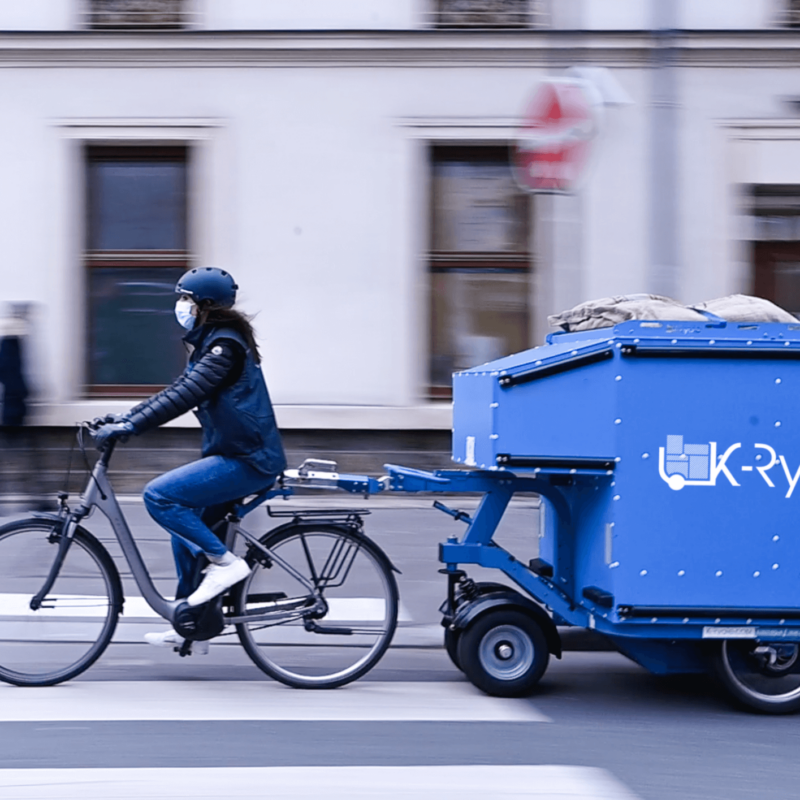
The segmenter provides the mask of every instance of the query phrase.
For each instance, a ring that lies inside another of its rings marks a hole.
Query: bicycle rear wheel
[[[103,652],[113,636],[122,602],[122,592],[118,573],[108,553],[92,535],[80,528],[76,532],[54,585],[38,610],[31,610],[30,601],[42,588],[59,548],[61,521],[33,518],[11,523],[0,528],[0,680],[19,685],[36,686],[51,685],[71,679],[91,666]]]
[[[274,679],[296,688],[334,688],[360,678],[377,663],[388,648],[396,627],[398,608],[398,592],[391,566],[386,556],[374,543],[350,526],[299,523],[267,534],[260,540],[276,557],[270,563],[252,550],[248,559],[254,570],[240,587],[235,600],[236,616],[261,616],[252,622],[238,622],[237,631],[244,648],[255,664]],[[278,559],[283,560],[295,574],[283,567]]]

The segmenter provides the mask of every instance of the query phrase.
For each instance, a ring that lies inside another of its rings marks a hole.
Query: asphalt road
[[[366,679],[334,692],[295,691],[274,683],[253,666],[237,644],[213,644],[209,656],[184,658],[125,638],[112,644],[97,665],[72,683],[45,689],[21,689],[0,684],[0,797],[312,797],[511,797],[744,800],[765,794],[780,798],[800,797],[800,716],[764,717],[733,709],[709,677],[657,678],[614,652],[569,652],[551,663],[536,693],[529,698],[502,700],[486,697],[469,685],[441,649],[437,609],[444,593],[435,547],[457,524],[422,501],[400,503],[354,502],[374,509],[367,528],[402,572],[399,581],[406,617],[395,645]],[[140,504],[124,505],[146,559],[167,592],[173,579],[166,537],[149,523]],[[498,539],[517,556],[536,556],[537,513],[534,501],[522,500],[509,511]],[[110,533],[95,517],[86,526],[106,540]]]

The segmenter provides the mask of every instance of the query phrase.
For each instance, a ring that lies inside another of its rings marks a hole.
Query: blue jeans
[[[195,590],[198,556],[202,555],[216,557],[224,555],[228,549],[209,526],[222,519],[233,501],[260,492],[272,484],[275,479],[265,475],[239,459],[216,456],[210,456],[180,467],[164,474],[148,483],[143,495],[146,508],[154,520],[172,535],[172,544],[178,577],[177,598],[186,597]]]

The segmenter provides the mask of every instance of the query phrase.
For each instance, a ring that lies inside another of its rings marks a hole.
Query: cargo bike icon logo
[[[741,447],[740,442],[728,448],[720,458],[717,457],[717,445],[715,441],[704,444],[685,444],[683,435],[667,435],[667,448],[659,447],[659,475],[674,490],[679,490],[686,486],[715,486],[720,473],[724,473],[732,485],[738,486],[727,466],[727,461],[732,452]]]
[[[668,435],[666,448],[660,446],[658,467],[661,479],[667,483],[671,489],[678,491],[687,486],[716,486],[720,475],[724,476],[731,486],[737,487],[741,485],[734,477],[728,462],[731,455],[742,447],[741,442],[730,445],[722,454],[718,455],[717,443],[712,441],[704,444],[685,444],[683,435]],[[758,473],[770,489],[776,487],[768,472],[780,463],[788,484],[788,490],[785,497],[790,498],[800,478],[800,467],[793,476],[785,457],[777,454],[774,448],[768,444],[756,443],[754,447],[756,451],[755,460],[762,463],[754,465],[743,465],[738,468],[744,473]]]

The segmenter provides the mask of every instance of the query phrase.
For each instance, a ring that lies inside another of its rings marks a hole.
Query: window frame
[[[455,160],[468,160],[479,154],[488,154],[492,158],[483,158],[484,162],[508,163],[510,168],[511,155],[508,142],[472,142],[466,141],[450,142],[433,140],[428,143],[428,168],[429,172],[427,266],[426,272],[431,293],[428,300],[428,315],[429,325],[427,355],[427,397],[432,400],[448,400],[452,398],[452,386],[441,386],[433,384],[431,372],[431,361],[434,355],[434,337],[435,333],[433,321],[434,305],[431,276],[437,273],[469,272],[474,274],[511,273],[533,275],[533,254],[531,250],[532,215],[533,201],[530,195],[520,191],[525,200],[525,206],[520,217],[524,222],[524,235],[525,248],[515,252],[487,251],[448,251],[435,249],[436,226],[435,194],[433,185],[437,151],[446,152]],[[533,328],[534,307],[528,296],[528,339]]]
[[[491,8],[494,0],[430,0],[433,7],[431,12],[434,28],[446,30],[460,29],[521,30],[545,27],[545,14],[541,0],[510,0],[520,8],[504,10]]]
[[[89,284],[89,272],[94,268],[128,269],[145,268],[180,268],[185,271],[192,266],[189,197],[191,154],[189,143],[151,144],[144,140],[121,144],[108,144],[89,142],[84,143],[82,162],[85,176],[84,211],[83,265],[87,289]],[[88,175],[92,161],[113,161],[150,163],[160,161],[171,163],[182,161],[184,165],[184,190],[183,223],[185,235],[185,248],[181,250],[90,250],[92,223],[92,199],[88,184]],[[92,383],[92,356],[95,346],[94,327],[91,323],[93,311],[91,301],[87,295],[85,316],[86,320],[86,337],[84,349],[85,371],[84,395],[89,398],[114,397],[146,397],[164,388],[167,384],[126,384],[116,383],[104,384]]]
[[[135,31],[158,31],[162,30],[177,31],[189,28],[194,14],[189,10],[190,0],[137,0],[140,9],[130,9],[114,8],[116,0],[84,0],[84,9],[85,27],[93,31],[112,31],[116,30]]]

